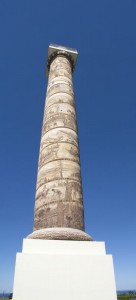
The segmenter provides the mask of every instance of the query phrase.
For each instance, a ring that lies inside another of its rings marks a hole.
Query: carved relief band
[[[34,218],[34,232],[28,237],[33,238],[47,238],[47,234],[43,235],[43,230],[54,228],[54,230],[48,230],[48,239],[49,237],[49,232],[53,234],[53,239],[54,237],[55,228],[58,235],[59,228],[64,228],[60,234],[59,239],[70,239],[74,239],[74,231],[79,240],[88,240],[92,239],[88,235],[84,233],[84,216],[82,188],[78,140],[78,136],[77,127],[73,85],[72,74],[74,68],[77,55],[76,51],[70,51],[66,48],[61,51],[55,47],[49,47],[48,63],[48,67],[47,71],[48,75],[48,82],[42,130],[38,168],[36,192]],[[73,233],[68,234],[68,229],[74,229]],[[83,232],[81,234],[77,233],[76,229]]]

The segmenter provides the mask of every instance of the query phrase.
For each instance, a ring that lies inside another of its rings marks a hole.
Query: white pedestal
[[[16,263],[14,284],[13,297],[14,300],[117,300],[112,257],[113,256],[105,254],[105,246],[104,242],[80,241],[65,241],[24,239],[23,244],[23,252],[17,254]]]

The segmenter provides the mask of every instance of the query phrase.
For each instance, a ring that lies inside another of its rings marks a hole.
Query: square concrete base
[[[22,253],[17,254],[14,283],[13,298],[15,300],[117,300],[113,266],[112,255],[105,255],[105,244],[102,242],[80,241],[66,241],[44,240],[24,239]]]

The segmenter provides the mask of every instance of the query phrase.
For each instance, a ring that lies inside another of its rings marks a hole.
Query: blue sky
[[[136,239],[135,235],[136,229],[136,0],[130,0],[71,0],[67,1],[63,0],[22,0],[0,0],[0,34],[1,38],[0,57],[0,129],[1,145],[0,149],[1,183],[0,235],[1,239],[0,256],[0,291],[11,291],[12,289],[16,252],[21,251],[22,239],[32,232],[34,203],[38,157],[42,121],[47,80],[44,74],[49,43],[55,43],[78,49],[79,55],[74,75],[76,106],[78,122],[84,201],[86,231],[92,236],[94,240],[106,242],[107,253],[113,254],[117,289],[136,289]]]

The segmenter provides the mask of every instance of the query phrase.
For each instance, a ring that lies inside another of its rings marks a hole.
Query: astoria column
[[[90,236],[84,232],[84,214],[82,188],[79,151],[77,126],[72,75],[78,54],[76,50],[55,45],[49,45],[48,55],[47,70],[48,82],[41,138],[39,158],[37,180],[34,215],[34,232],[27,237],[29,238],[79,240],[91,240]]]

